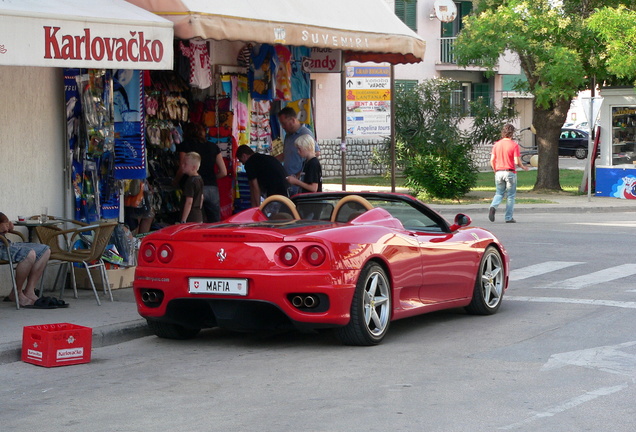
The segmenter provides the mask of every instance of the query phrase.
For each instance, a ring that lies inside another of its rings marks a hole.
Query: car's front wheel
[[[385,336],[389,327],[391,315],[391,293],[390,284],[383,268],[379,264],[371,263],[364,267],[360,275],[352,302],[350,322],[345,326],[336,330],[337,337],[346,345],[369,346],[379,344]]]
[[[147,320],[148,326],[155,335],[161,338],[185,340],[194,338],[200,332],[200,328],[190,328],[175,324],[151,320]]]
[[[475,283],[472,301],[465,309],[468,313],[480,315],[490,315],[496,313],[501,304],[503,296],[505,283],[503,261],[500,252],[494,247],[490,246],[485,251],[481,261]]]
[[[579,147],[575,149],[575,156],[576,158],[581,160],[586,158],[588,153],[587,149],[582,147]]]

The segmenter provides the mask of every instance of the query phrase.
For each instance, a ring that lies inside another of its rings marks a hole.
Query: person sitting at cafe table
[[[45,245],[37,243],[17,242],[10,243],[8,251],[4,243],[0,241],[0,260],[8,260],[10,252],[13,262],[18,264],[15,270],[16,284],[18,288],[18,300],[21,307],[35,307],[34,304],[38,301],[38,297],[35,293],[35,288],[43,274],[49,259],[51,251],[49,247]],[[0,212],[0,235],[4,236],[15,228],[13,224],[5,214]],[[8,297],[11,301],[15,301],[13,290]]]

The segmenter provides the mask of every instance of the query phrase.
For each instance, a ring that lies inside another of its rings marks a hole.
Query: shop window
[[[627,107],[612,107],[612,165],[628,164],[632,168],[636,162],[636,107],[631,106]]]
[[[410,28],[417,33],[417,0],[395,0],[395,14]]]

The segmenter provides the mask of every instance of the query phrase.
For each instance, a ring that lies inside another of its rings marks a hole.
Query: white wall
[[[311,75],[311,79],[315,81],[315,99],[316,110],[315,114],[317,139],[321,140],[330,139],[338,139],[341,135],[341,93],[340,89],[341,85],[341,73],[317,73]]]
[[[63,178],[64,156],[64,130],[63,74],[61,69],[51,68],[0,66],[0,210],[13,220],[19,215],[29,216],[39,213],[41,206],[47,206],[50,214],[64,216],[64,183]]]
[[[413,64],[395,66],[395,78],[399,80],[422,80],[440,76],[435,65],[439,63],[441,47],[440,45],[441,23],[437,18],[430,19],[430,15],[433,9],[434,0],[417,0],[417,32],[421,38],[426,41],[426,48],[424,58],[422,62]],[[387,1],[393,9],[394,2]]]
[[[50,214],[64,216],[64,182],[63,178],[65,121],[63,95],[63,74],[61,69],[50,68],[0,66],[0,210],[13,220],[19,215],[31,216],[39,213],[42,206],[47,206]],[[7,295],[11,290],[10,275],[6,266],[0,266],[0,296]],[[46,279],[50,279],[54,272],[48,272]],[[26,229],[19,228],[23,233],[27,233]]]

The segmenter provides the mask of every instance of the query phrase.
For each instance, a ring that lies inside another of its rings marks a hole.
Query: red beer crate
[[[22,361],[46,367],[64,366],[91,362],[92,332],[91,328],[68,323],[58,323],[42,325],[28,326],[23,327]]]

